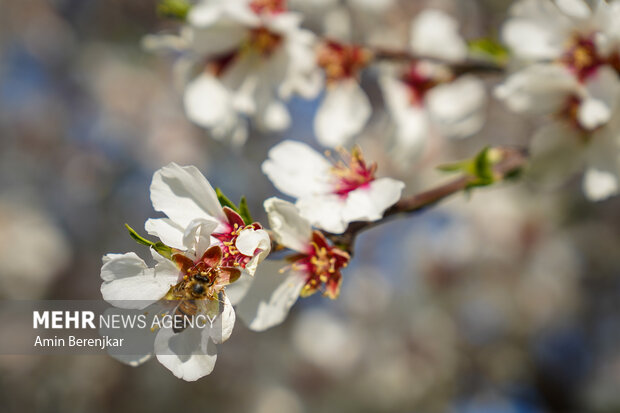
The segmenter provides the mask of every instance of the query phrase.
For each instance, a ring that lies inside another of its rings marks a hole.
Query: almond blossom
[[[290,117],[284,102],[295,93],[311,97],[319,93],[320,79],[317,74],[313,48],[314,37],[312,33],[300,28],[301,16],[287,10],[285,0],[232,0],[224,1],[202,0],[191,8],[187,17],[188,24],[184,26],[179,37],[148,38],[147,43],[156,48],[163,43],[182,53],[181,69],[190,79],[185,88],[184,103],[188,117],[199,125],[209,129],[216,138],[228,137],[236,144],[242,144],[247,136],[245,117],[253,118],[259,127],[269,131],[283,130],[289,126]],[[195,68],[198,75],[193,75]]]
[[[183,239],[183,249],[174,251],[170,259],[165,258],[151,248],[151,252],[156,263],[155,267],[150,267],[133,252],[122,254],[108,254],[103,257],[101,293],[104,299],[116,307],[126,309],[144,309],[156,313],[164,311],[173,313],[177,305],[184,299],[196,300],[197,314],[205,315],[214,322],[201,327],[193,326],[177,332],[171,325],[151,332],[152,349],[144,347],[145,353],[133,356],[121,355],[116,357],[134,367],[148,360],[153,354],[147,350],[153,351],[159,361],[176,376],[187,381],[193,381],[212,373],[217,357],[215,344],[226,341],[231,335],[235,320],[234,308],[225,291],[226,286],[238,279],[241,273],[238,268],[228,266],[224,263],[221,249],[218,245],[210,246],[211,234],[217,223],[197,219],[188,227]],[[191,282],[198,272],[209,280],[209,291],[198,291]]]
[[[511,17],[505,24],[502,31],[503,39],[512,51],[517,62],[522,62],[525,67],[512,75],[496,89],[496,96],[504,101],[510,109],[522,113],[562,115],[577,128],[592,131],[610,121],[617,104],[619,89],[618,68],[616,62],[620,46],[616,25],[612,23],[620,16],[620,2],[598,1],[594,7],[581,0],[562,1],[540,0],[521,0],[511,7]]]
[[[325,95],[321,102],[314,121],[314,128],[318,141],[323,145],[329,147],[336,147],[346,143],[363,129],[371,116],[371,107],[369,99],[359,83],[361,70],[369,64],[371,57],[370,52],[360,46],[344,44],[329,40],[321,44],[317,52],[318,64],[324,72],[326,87]]]
[[[347,266],[350,258],[348,253],[330,245],[321,232],[313,230],[309,222],[299,214],[298,210],[292,203],[276,198],[270,198],[265,201],[265,209],[268,214],[270,225],[276,239],[281,245],[296,252],[284,261],[268,261],[260,267],[245,297],[237,306],[237,312],[251,330],[262,331],[281,323],[299,297],[306,297],[320,291],[326,296],[333,299],[338,297],[342,280],[341,270]]]
[[[192,381],[212,372],[216,358],[215,344],[225,341],[231,334],[235,319],[233,306],[246,290],[247,282],[234,286],[243,276],[247,278],[254,274],[258,265],[270,251],[271,243],[269,236],[259,223],[246,224],[239,214],[228,207],[221,207],[217,194],[203,175],[193,166],[182,167],[172,163],[154,173],[151,188],[151,199],[155,209],[165,213],[167,217],[146,220],[145,227],[149,234],[157,236],[170,251],[170,257],[164,257],[151,247],[156,266],[150,267],[134,253],[109,254],[104,257],[101,276],[104,281],[101,290],[104,299],[119,308],[142,309],[168,301],[174,304],[187,299],[196,299],[197,309],[217,322],[203,328],[192,328],[176,331],[172,328],[162,328],[154,338],[154,351],[159,361],[180,378]],[[134,359],[120,358],[124,361],[136,365],[148,359],[147,353]],[[227,287],[232,289],[232,300],[226,292]],[[195,280],[199,278],[205,282],[196,286]]]
[[[221,206],[215,191],[207,180],[195,166],[182,166],[172,163],[155,172],[150,188],[152,204],[155,210],[165,213],[168,218],[154,218],[146,221],[145,228],[149,234],[156,236],[165,244],[173,248],[183,249],[187,228],[198,222],[212,222],[216,224],[211,236],[211,242],[221,248],[224,254],[223,259],[226,265],[238,267],[253,276],[257,266],[269,253],[271,244],[269,236],[259,223],[246,224],[240,216],[230,208]]]
[[[594,7],[581,0],[562,1],[538,0],[521,0],[511,8],[511,17],[504,27],[501,35],[513,52],[516,59],[526,66],[512,75],[495,90],[495,96],[504,101],[511,110],[521,113],[554,116],[553,123],[542,128],[535,134],[532,144],[536,173],[547,168],[549,174],[556,174],[560,171],[576,171],[576,165],[585,166],[584,191],[589,199],[600,200],[617,193],[620,160],[617,155],[620,136],[616,126],[619,108],[620,84],[618,60],[620,45],[616,21],[620,14],[620,2],[598,1]],[[559,151],[567,155],[553,160],[547,154]]]
[[[450,138],[463,138],[474,134],[480,130],[483,124],[486,95],[482,82],[474,76],[468,75],[456,77],[447,64],[419,58],[403,67],[385,66],[380,81],[387,108],[396,126],[393,155],[399,160],[405,162],[409,161],[421,151],[428,136],[433,133]],[[458,32],[458,23],[450,16],[438,10],[430,9],[420,13],[412,23],[411,30],[410,47],[415,54],[452,63],[463,61],[467,56],[467,45]]]
[[[359,148],[354,148],[351,153],[341,150],[342,160],[331,162],[305,144],[293,141],[284,141],[271,149],[268,154],[269,158],[262,164],[262,170],[280,191],[297,199],[296,205],[301,215],[314,226],[333,233],[341,233],[345,231],[349,223],[355,221],[375,221],[383,216],[384,211],[399,200],[405,183],[389,178],[376,178],[375,174],[377,169],[376,163],[367,164]]]
[[[616,110],[611,119],[603,126],[593,131],[587,132],[578,128],[562,120],[555,120],[543,126],[534,134],[530,148],[532,157],[530,175],[536,182],[544,186],[552,187],[565,182],[567,178],[577,173],[581,170],[585,171],[582,184],[584,194],[589,200],[600,201],[620,193],[620,110]]]

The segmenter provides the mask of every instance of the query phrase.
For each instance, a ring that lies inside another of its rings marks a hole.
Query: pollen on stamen
[[[593,34],[591,35],[578,35],[573,38],[568,45],[564,54],[559,60],[573,72],[581,82],[583,81],[595,72],[597,68],[606,62],[600,55],[597,49]]]
[[[317,51],[317,61],[319,66],[324,70],[327,80],[328,85],[335,82],[345,79],[359,77],[359,72],[370,63],[371,57],[371,53],[364,48],[354,45],[346,45],[333,41],[327,41],[320,45]]]
[[[332,160],[333,167],[329,170],[334,180],[332,180],[334,188],[333,193],[345,198],[349,193],[361,187],[366,187],[375,179],[374,175],[377,169],[377,164],[373,163],[367,165],[360,148],[356,146],[352,149],[350,153],[343,148],[338,148],[337,150],[340,156],[340,160]]]

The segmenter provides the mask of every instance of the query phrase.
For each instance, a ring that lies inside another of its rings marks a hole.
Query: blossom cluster
[[[294,94],[309,99],[320,98],[314,121],[314,131],[320,144],[333,148],[347,144],[365,128],[372,114],[371,103],[361,84],[363,74],[369,72],[377,59],[372,49],[356,44],[328,38],[321,38],[302,27],[302,14],[288,8],[285,0],[202,0],[191,8],[178,35],[151,35],[145,38],[145,47],[156,50],[173,50],[180,56],[177,64],[180,80],[184,88],[184,106],[189,119],[208,130],[213,138],[229,140],[233,145],[244,144],[248,135],[248,120],[252,120],[259,129],[268,132],[282,131],[290,126],[291,118],[285,104]],[[480,130],[483,124],[486,96],[482,81],[470,75],[460,76],[450,69],[450,64],[465,61],[468,55],[467,44],[460,34],[457,20],[440,10],[426,10],[413,20],[410,28],[409,51],[422,57],[409,62],[379,65],[379,82],[386,104],[394,124],[393,153],[404,161],[410,160],[419,154],[428,135],[432,133],[455,138],[470,136]]]
[[[620,18],[620,1],[600,1],[589,3],[582,0],[520,0],[512,6],[509,19],[503,27],[502,37],[511,50],[518,69],[496,88],[495,95],[516,112],[552,116],[552,121],[542,126],[534,135],[531,148],[536,166],[551,164],[556,176],[566,177],[585,166],[583,185],[585,195],[591,200],[601,200],[618,193],[620,172],[620,76],[620,34],[618,22]]]
[[[261,331],[281,323],[296,300],[320,292],[333,299],[338,297],[342,280],[341,270],[349,264],[350,254],[332,243],[325,237],[328,232],[343,233],[350,222],[379,220],[386,209],[399,200],[404,184],[391,178],[375,178],[377,164],[367,164],[359,148],[349,153],[343,150],[341,160],[332,164],[308,146],[297,142],[285,141],[272,149],[262,168],[282,192],[298,198],[296,205],[275,197],[264,202],[272,235],[259,223],[251,220],[246,204],[235,205],[215,190],[197,168],[172,163],[155,172],[150,189],[153,208],[167,217],[147,219],[144,229],[159,242],[149,242],[136,234],[150,249],[155,265],[150,267],[133,252],[104,255],[101,273],[103,298],[117,307],[141,310],[159,302],[173,303],[167,310],[174,313],[188,301],[199,312],[217,323],[197,332],[195,328],[179,329],[169,326],[154,333],[154,352],[158,360],[178,377],[190,381],[205,376],[213,370],[217,355],[215,345],[227,340],[232,332],[237,313],[251,330]],[[265,261],[273,246],[292,251],[284,260]],[[142,354],[125,362],[136,365],[148,360],[152,354]]]
[[[353,223],[380,221],[399,204],[405,183],[389,177],[377,177],[378,165],[365,159],[359,146],[350,145],[364,130],[374,112],[364,82],[376,80],[391,124],[389,142],[390,158],[405,166],[421,155],[429,137],[459,139],[475,135],[483,128],[488,97],[484,82],[473,74],[472,45],[461,35],[458,21],[440,9],[421,10],[410,22],[407,50],[396,52],[317,35],[304,27],[303,14],[290,8],[285,0],[199,0],[188,9],[178,34],[148,35],[144,42],[147,48],[173,50],[178,54],[177,72],[183,89],[183,102],[188,119],[207,129],[212,137],[240,146],[247,140],[251,124],[264,132],[279,132],[289,127],[292,120],[286,104],[294,96],[317,100],[313,126],[318,143],[333,150],[321,154],[304,143],[286,140],[271,148],[261,169],[277,189],[294,202],[272,197],[264,201],[268,227],[252,219],[245,199],[235,206],[194,167],[171,163],[154,173],[150,191],[153,208],[167,217],[147,219],[144,229],[158,241],[150,241],[131,230],[134,238],[149,246],[155,264],[151,267],[134,253],[105,255],[101,272],[103,297],[116,305],[142,310],[152,304],[167,301],[173,303],[165,311],[178,312],[194,301],[191,308],[219,322],[201,330],[165,328],[155,332],[155,357],[179,378],[193,381],[213,371],[218,345],[230,338],[237,315],[251,329],[260,332],[283,322],[296,300],[319,292],[332,299],[338,298],[345,270],[351,259],[351,246],[340,243]],[[511,73],[495,87],[493,95],[514,112],[551,116],[532,137],[530,175],[543,182],[556,176],[562,180],[585,165],[583,186],[586,197],[598,201],[620,192],[620,24],[620,0],[589,3],[582,0],[520,0],[514,3],[500,34],[510,56],[501,63],[490,54],[484,62]],[[497,180],[492,165],[501,152],[484,149],[476,158],[448,167],[466,174],[462,189],[491,184]],[[153,354],[143,354],[129,363],[140,364]]]

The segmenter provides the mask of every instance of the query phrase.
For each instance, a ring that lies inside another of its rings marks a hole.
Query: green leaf
[[[457,162],[450,164],[442,165],[437,168],[442,171],[452,173],[459,172],[474,179],[466,186],[469,188],[489,185],[495,182],[495,178],[493,168],[494,164],[498,160],[496,156],[496,151],[487,146],[483,149],[473,158]]]
[[[242,218],[245,224],[248,225],[252,224],[253,220],[251,216],[247,202],[245,196],[242,196],[239,205],[239,214]]]
[[[490,156],[490,149],[487,145],[474,159],[475,170],[475,174],[480,180],[487,181],[494,181],[493,169],[492,168],[493,164],[492,160]]]
[[[240,213],[239,208],[228,198],[227,198],[219,188],[215,189],[220,205],[223,207],[228,207],[235,211],[235,212]]]
[[[185,20],[190,9],[191,5],[187,1],[183,0],[160,0],[157,6],[157,12],[160,16],[165,17],[178,19]]]
[[[139,244],[151,247],[161,255],[168,259],[172,259],[172,252],[173,254],[172,248],[164,244],[160,241],[156,242],[152,242],[141,236],[132,228],[126,223],[125,225],[131,237]]]
[[[441,165],[435,168],[443,172],[449,172],[447,173],[457,172],[461,172],[465,171],[469,168],[470,160],[465,160],[467,161],[462,161],[454,163]]]
[[[495,39],[487,37],[473,40],[468,43],[469,52],[473,55],[482,57],[498,63],[502,63],[507,61],[510,55],[508,49]]]

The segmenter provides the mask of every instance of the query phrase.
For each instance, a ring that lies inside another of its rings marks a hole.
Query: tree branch
[[[446,65],[450,67],[452,71],[456,76],[468,73],[503,73],[505,69],[504,65],[487,60],[469,59],[463,62],[451,62],[435,57],[419,55],[407,51],[399,50],[392,50],[380,48],[376,48],[372,50],[374,60],[405,62],[412,62],[421,60],[425,60]]]
[[[331,241],[353,255],[355,239],[360,232],[382,224],[395,217],[410,214],[431,206],[452,195],[471,188],[478,178],[474,176],[463,176],[452,181],[421,193],[402,199],[385,212],[381,220],[370,222],[351,222],[344,233],[340,234],[324,233]],[[527,152],[523,149],[507,147],[500,147],[492,149],[499,152],[499,159],[493,167],[494,182],[500,182],[518,173],[523,167],[527,160]]]

